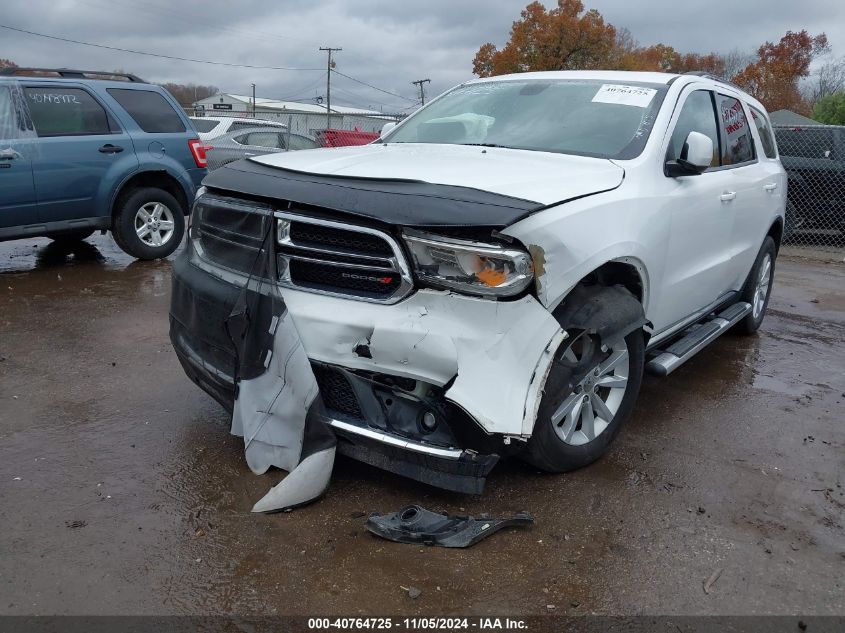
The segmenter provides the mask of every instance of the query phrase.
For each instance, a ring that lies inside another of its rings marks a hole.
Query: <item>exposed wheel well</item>
[[[111,214],[113,218],[124,202],[136,189],[144,187],[155,187],[168,192],[178,201],[185,215],[189,212],[188,199],[182,186],[176,179],[164,171],[145,171],[131,177],[121,188],[113,203]]]
[[[604,264],[579,281],[579,285],[601,285],[605,286],[622,285],[637,298],[640,303],[644,302],[645,289],[643,280],[638,269],[634,265],[622,262],[612,261]]]
[[[779,250],[781,242],[783,236],[784,224],[782,218],[777,218],[770,228],[767,234],[769,236],[771,236],[775,243],[776,250]]]

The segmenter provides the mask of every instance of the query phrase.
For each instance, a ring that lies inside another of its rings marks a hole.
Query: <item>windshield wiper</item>
[[[497,148],[510,148],[507,146],[491,143],[459,143],[459,145],[472,146],[492,147]]]

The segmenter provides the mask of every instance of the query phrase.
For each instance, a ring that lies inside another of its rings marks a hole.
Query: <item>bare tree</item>
[[[723,79],[730,81],[738,74],[750,64],[754,62],[756,58],[755,53],[734,48],[723,56],[725,68]]]
[[[813,106],[826,96],[842,91],[845,87],[845,56],[835,59],[831,59],[822,64],[811,76],[804,87],[805,97],[811,106]]]

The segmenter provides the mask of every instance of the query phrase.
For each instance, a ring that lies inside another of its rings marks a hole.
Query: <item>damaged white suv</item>
[[[763,105],[735,87],[704,75],[583,71],[520,74],[467,82],[445,93],[367,146],[267,155],[230,164],[207,177],[192,212],[189,245],[174,264],[171,339],[187,374],[233,413],[233,432],[245,435],[249,465],[259,473],[273,465],[288,469],[329,447],[389,471],[454,490],[480,493],[487,474],[501,456],[516,455],[547,471],[568,471],[600,457],[632,412],[645,368],[665,376],[729,328],[751,334],[759,327],[766,310],[783,224],[787,182]]]

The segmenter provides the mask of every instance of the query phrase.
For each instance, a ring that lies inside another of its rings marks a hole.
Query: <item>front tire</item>
[[[644,366],[645,344],[642,330],[636,329],[611,348],[602,345],[597,336],[582,332],[572,332],[559,351],[548,377],[535,424],[524,458],[539,469],[549,472],[566,472],[588,465],[602,455],[630,417],[640,389]]]
[[[774,279],[775,260],[777,255],[777,249],[774,241],[771,236],[767,236],[762,245],[742,292],[740,300],[751,304],[752,308],[750,313],[734,327],[735,333],[749,335],[755,333],[759,328],[763,321],[768,304]]]
[[[184,211],[178,202],[169,192],[153,187],[145,187],[136,190],[121,202],[116,212],[112,231],[115,241],[122,250],[133,257],[143,260],[151,260],[167,257],[178,247],[184,234],[185,226]]]

